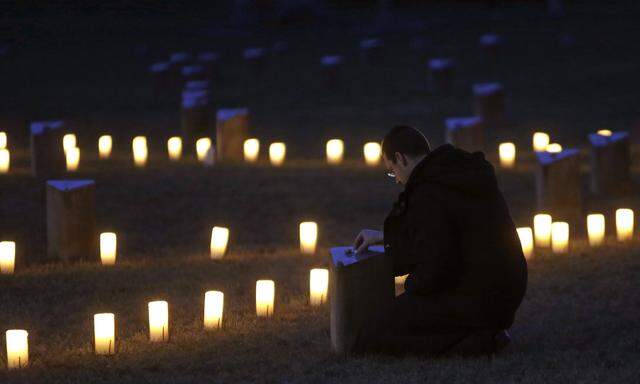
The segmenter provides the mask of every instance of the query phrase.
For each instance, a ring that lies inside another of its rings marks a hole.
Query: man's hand
[[[359,233],[354,242],[353,246],[356,253],[360,253],[366,250],[369,246],[383,243],[383,232],[375,230],[365,229]]]

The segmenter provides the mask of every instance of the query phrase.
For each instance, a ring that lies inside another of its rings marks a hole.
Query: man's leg
[[[411,354],[424,355],[439,355],[445,353],[471,333],[471,329],[442,314],[438,314],[438,308],[431,307],[429,298],[408,293],[396,297],[390,310],[379,314],[365,323],[359,333],[353,353],[381,353],[397,355]]]

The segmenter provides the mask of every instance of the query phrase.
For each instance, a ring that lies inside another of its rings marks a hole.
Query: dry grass
[[[640,334],[636,329],[640,310],[640,246],[611,243],[601,250],[589,250],[584,244],[583,228],[575,228],[571,256],[538,255],[530,264],[530,286],[513,330],[516,345],[497,359],[432,360],[373,357],[344,360],[329,354],[328,308],[313,309],[308,306],[308,269],[326,264],[327,247],[349,242],[360,228],[380,225],[399,189],[388,182],[381,169],[366,169],[359,159],[362,142],[378,138],[395,122],[409,122],[422,128],[436,144],[442,142],[442,117],[471,112],[470,84],[498,78],[510,89],[515,141],[521,149],[528,146],[531,129],[546,127],[563,143],[585,145],[585,134],[600,126],[634,129],[637,91],[632,85],[638,73],[626,64],[638,51],[628,34],[635,26],[637,11],[611,9],[607,15],[594,16],[593,8],[584,7],[564,24],[549,21],[527,8],[508,8],[495,28],[484,11],[460,14],[449,24],[453,11],[439,9],[425,16],[434,28],[418,32],[403,30],[385,35],[389,56],[379,67],[363,66],[354,50],[358,39],[371,33],[363,26],[369,14],[335,14],[341,21],[328,28],[266,33],[227,29],[226,37],[174,37],[172,27],[201,30],[209,19],[147,19],[153,34],[132,27],[140,19],[120,17],[117,28],[136,31],[131,39],[125,33],[106,37],[88,19],[76,22],[78,31],[63,28],[57,37],[35,39],[1,63],[8,82],[0,91],[4,108],[0,122],[9,132],[14,164],[12,175],[0,178],[0,237],[17,240],[20,262],[16,276],[0,276],[0,329],[23,328],[30,330],[31,367],[18,373],[5,371],[4,351],[0,351],[0,383],[268,382],[635,382],[640,371]],[[256,135],[264,141],[287,139],[291,160],[284,168],[227,166],[204,169],[190,161],[174,166],[163,159],[164,139],[178,130],[179,118],[173,102],[154,98],[143,70],[154,55],[184,46],[200,48],[215,45],[227,53],[225,77],[216,85],[215,106],[242,104],[250,106]],[[44,182],[29,178],[25,120],[62,116],[79,135],[83,159],[78,177],[91,177],[97,181],[97,215],[99,231],[112,230],[119,234],[120,257],[117,267],[105,269],[95,264],[30,264],[45,251]],[[531,156],[523,154],[518,170],[498,174],[517,225],[528,225],[534,208]],[[424,56],[451,55],[459,60],[458,80],[452,97],[444,98],[425,92]],[[263,78],[249,76],[237,57],[246,45],[265,44],[284,38],[290,42],[291,53],[272,60]],[[92,354],[92,314],[106,310],[116,313],[118,354],[108,359]],[[156,299],[168,300],[171,314],[171,341],[161,346],[148,343],[146,302]],[[316,65],[319,54],[345,52],[348,85],[337,91],[324,90]],[[201,327],[204,291],[214,289],[225,291],[225,329],[207,333]],[[476,46],[477,36],[492,28],[511,36],[507,59],[489,66]],[[276,281],[276,311],[274,319],[260,322],[254,315],[254,284],[261,277]],[[315,257],[301,257],[297,250],[297,223],[307,219],[315,219],[320,225],[320,249]],[[222,262],[206,258],[210,231],[215,224],[232,228],[230,253]],[[324,140],[333,136],[346,138],[349,162],[332,170],[320,161]],[[149,170],[133,170],[128,153],[130,136],[149,134],[152,155]],[[116,159],[108,165],[95,160],[95,137],[108,130],[116,136]],[[639,208],[638,197],[611,201],[588,198],[586,209],[610,210],[622,204]],[[574,34],[577,44],[571,49],[560,48],[556,38],[565,30]],[[151,57],[141,58],[131,55],[133,42],[149,42]],[[421,54],[409,50],[409,40],[417,35],[431,42]],[[41,29],[66,21],[38,19]]]

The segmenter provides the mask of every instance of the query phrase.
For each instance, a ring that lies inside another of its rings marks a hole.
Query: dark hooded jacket
[[[429,308],[422,309],[462,326],[507,329],[513,322],[515,313],[523,298],[527,283],[527,267],[510,213],[497,183],[493,167],[480,152],[470,153],[446,144],[434,150],[416,166],[387,219],[384,226],[385,251],[393,257],[396,276],[409,274],[405,284],[406,292],[429,298]]]

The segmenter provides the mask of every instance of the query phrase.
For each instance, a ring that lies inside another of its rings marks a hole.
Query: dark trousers
[[[445,314],[431,298],[410,293],[404,293],[395,298],[391,309],[379,314],[365,323],[359,332],[354,350],[355,354],[370,353],[378,353],[394,355],[407,355],[440,356],[449,354],[456,355],[484,355],[493,353],[495,349],[493,337],[499,330],[473,325]]]

